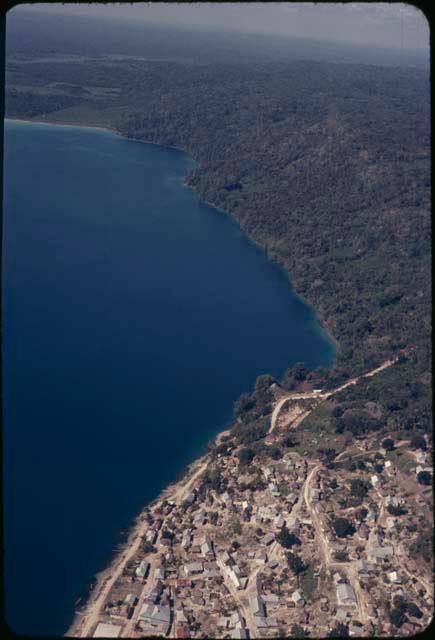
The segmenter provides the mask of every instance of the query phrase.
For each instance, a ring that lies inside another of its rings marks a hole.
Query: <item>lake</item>
[[[257,375],[268,373],[279,377],[287,367],[301,360],[311,367],[329,366],[335,353],[312,313],[292,292],[286,275],[246,238],[227,215],[201,202],[182,182],[194,162],[177,150],[129,141],[107,131],[74,127],[58,127],[7,121],[5,127],[3,254],[3,396],[5,600],[7,622],[17,633],[43,636],[64,634],[72,621],[75,600],[85,593],[94,575],[108,563],[114,546],[142,507],[183,470],[230,420],[233,403],[242,392],[252,390]]]

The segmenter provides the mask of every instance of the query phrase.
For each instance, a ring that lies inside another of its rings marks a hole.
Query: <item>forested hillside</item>
[[[7,63],[6,116],[106,125],[131,138],[176,146],[187,151],[198,163],[187,181],[205,200],[231,213],[248,236],[265,248],[269,256],[285,268],[295,290],[311,304],[340,347],[333,371],[323,374],[323,383],[328,386],[373,367],[405,347],[415,347],[400,375],[385,373],[387,382],[377,392],[376,400],[391,414],[400,415],[398,426],[431,431],[431,267],[429,78],[426,70],[409,67],[392,67],[299,60],[265,60],[243,65],[243,59],[226,62],[207,61],[206,51],[200,64],[188,62],[189,50],[181,60],[143,59],[105,53],[89,59],[71,54],[66,60],[61,51],[21,54],[15,49]],[[396,408],[388,401],[391,393],[399,398]]]

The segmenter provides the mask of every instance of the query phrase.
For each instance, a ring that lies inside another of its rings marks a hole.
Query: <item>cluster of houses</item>
[[[329,469],[321,465],[312,480],[309,491],[310,509],[302,498],[304,482],[311,467],[303,457],[291,451],[273,465],[261,466],[262,483],[257,490],[250,486],[250,474],[258,474],[258,469],[240,469],[236,449],[233,454],[218,461],[226,490],[217,492],[199,478],[183,496],[179,504],[166,500],[156,503],[147,516],[148,527],[143,539],[143,546],[116,586],[94,632],[94,637],[119,637],[127,620],[132,620],[134,634],[170,636],[179,638],[198,637],[249,638],[253,633],[264,637],[274,635],[296,623],[306,627],[314,623],[318,632],[328,633],[332,621],[345,623],[351,636],[367,635],[371,629],[361,627],[358,618],[359,604],[357,594],[362,589],[367,596],[365,605],[368,618],[374,622],[387,615],[378,607],[410,584],[404,568],[417,577],[418,569],[409,553],[410,533],[402,526],[404,515],[394,515],[394,508],[406,509],[408,518],[413,512],[405,493],[399,491],[396,477],[399,473],[386,452],[382,472],[367,464],[364,471],[357,469],[353,474],[346,468]],[[319,597],[313,597],[312,589],[289,571],[284,548],[276,541],[284,525],[301,541],[294,549],[310,567],[312,584],[317,584]],[[357,515],[357,507],[349,509],[342,500],[349,488],[350,477],[368,476],[372,487],[363,503],[365,516]],[[341,572],[339,560],[335,561],[336,570],[321,573],[318,557],[319,525],[332,555],[345,561]],[[333,519],[341,516],[352,519],[356,531],[353,536],[338,539],[331,524]],[[244,613],[247,608],[256,628],[250,629]],[[379,516],[381,508],[387,511],[380,523]],[[350,562],[355,569],[351,572],[344,569]],[[420,456],[417,461],[423,465],[427,459]],[[431,604],[430,595],[425,600],[427,607]]]

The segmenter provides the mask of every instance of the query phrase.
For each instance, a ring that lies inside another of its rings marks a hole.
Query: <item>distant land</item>
[[[126,545],[101,577],[89,600],[79,610],[71,633],[78,636],[136,636],[159,633],[173,637],[240,637],[413,635],[427,626],[433,613],[432,378],[431,329],[430,110],[428,60],[414,54],[274,38],[216,34],[105,23],[105,29],[95,30],[93,19],[17,16],[10,20],[6,64],[6,117],[108,127],[129,138],[183,149],[196,161],[186,180],[201,199],[229,213],[243,232],[285,270],[296,293],[313,306],[320,321],[336,343],[337,355],[331,367],[313,369],[301,362],[288,368],[280,380],[268,375],[259,377],[252,392],[237,399],[231,423],[179,483],[142,511]]]

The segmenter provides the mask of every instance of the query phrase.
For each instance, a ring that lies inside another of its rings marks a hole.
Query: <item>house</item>
[[[170,607],[154,604],[149,604],[145,603],[142,607],[139,616],[139,620],[146,623],[149,626],[156,630],[160,635],[166,635],[169,629],[170,623]]]
[[[379,484],[379,477],[376,475],[372,475],[371,478],[371,482],[374,488],[375,487]]]
[[[157,530],[152,528],[148,530],[145,536],[146,541],[150,543],[150,544],[154,544],[156,540],[157,536]]]
[[[195,493],[191,492],[189,492],[185,494],[182,501],[184,505],[188,506],[192,505],[196,498],[196,497]]]
[[[186,550],[190,547],[192,540],[192,536],[190,531],[188,530],[184,530],[182,536],[181,547]]]
[[[310,491],[310,497],[312,502],[316,502],[320,500],[320,493],[319,489],[313,488]]]
[[[256,564],[261,565],[265,565],[267,561],[267,553],[264,551],[259,550],[256,554],[256,559],[255,557]]]
[[[267,481],[271,476],[272,478],[274,475],[274,471],[272,468],[266,467],[263,470],[264,475]]]
[[[361,559],[356,561],[356,568],[359,576],[362,577],[367,577],[369,573],[369,569],[367,565],[363,559]]]
[[[133,609],[133,607],[135,607],[137,600],[137,596],[134,595],[134,593],[130,593],[126,595],[124,599],[124,603],[128,606],[129,609]]]
[[[163,566],[157,566],[154,571],[154,576],[155,580],[164,580],[165,578],[165,570]]]
[[[275,541],[275,536],[273,533],[269,533],[262,537],[262,543],[266,546],[270,545],[271,543]]]
[[[303,596],[300,590],[295,590],[291,596],[291,600],[295,603],[295,606],[299,607],[303,606],[305,601],[304,600]]]
[[[388,573],[387,576],[390,582],[395,584],[399,584],[401,583],[401,579],[397,572],[398,571],[392,571]]]
[[[347,621],[348,613],[345,609],[341,608],[337,608],[336,614],[335,615],[336,619],[340,622],[345,622]]]
[[[396,548],[396,555],[400,557],[409,557],[409,553],[404,544],[403,543],[399,543]]]
[[[229,622],[231,627],[239,627],[239,628],[244,626],[244,621],[242,615],[241,615],[239,610],[238,609],[230,616],[230,620]]]
[[[122,630],[122,625],[111,625],[113,624],[99,622],[94,632],[93,637],[96,638],[118,638]]]
[[[147,575],[149,570],[150,564],[150,563],[144,560],[142,560],[138,567],[137,567],[135,572],[137,577],[144,579]]]
[[[270,482],[268,486],[270,494],[274,497],[278,497],[280,496],[280,492],[277,486],[274,482]]]
[[[206,540],[202,543],[201,548],[201,552],[203,556],[210,556],[214,557],[214,554],[213,547],[210,541]]]
[[[262,596],[258,596],[250,599],[250,607],[252,612],[254,616],[258,617],[262,617],[264,618],[266,614],[265,611],[264,603],[261,597]]]
[[[283,519],[282,515],[280,515],[276,517],[274,522],[275,526],[275,527],[280,529],[284,526],[285,522],[284,517]]]
[[[385,469],[387,473],[391,475],[395,474],[396,470],[394,465],[393,465],[392,461],[388,460],[385,463]]]
[[[350,584],[345,583],[341,583],[337,585],[336,591],[337,601],[340,605],[348,605],[352,606],[356,605],[356,599],[354,591]]]
[[[368,557],[370,562],[382,562],[387,559],[393,556],[393,546],[374,546],[368,553]]]
[[[362,626],[351,623],[348,628],[349,634],[351,636],[358,635],[356,636],[361,636],[363,631],[363,627]]]
[[[418,451],[415,455],[417,462],[421,464],[425,464],[427,460],[427,456],[426,452],[422,451]]]
[[[272,593],[272,594],[267,595],[263,595],[262,598],[264,602],[271,605],[272,606],[277,606],[279,602],[279,598],[278,595]]]
[[[199,574],[203,572],[204,568],[203,563],[199,562],[192,562],[185,564],[183,567],[184,573],[188,576]]]
[[[201,526],[205,524],[206,518],[206,514],[204,510],[200,509],[195,513],[194,518],[194,523],[197,525]]]

